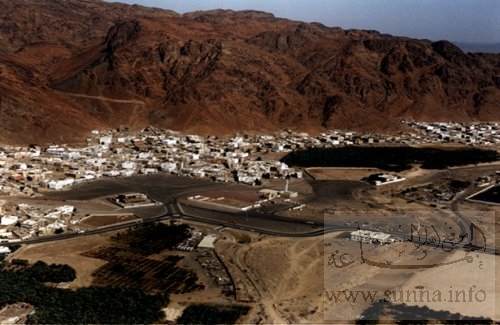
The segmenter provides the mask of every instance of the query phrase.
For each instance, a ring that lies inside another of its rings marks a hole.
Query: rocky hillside
[[[113,127],[124,124],[135,127],[149,124],[194,133],[228,134],[237,131],[267,132],[285,128],[315,132],[335,127],[369,131],[393,132],[400,130],[402,117],[423,120],[500,120],[500,54],[466,54],[448,41],[433,42],[382,35],[374,31],[346,30],[276,18],[269,13],[221,11],[197,12],[181,15],[170,11],[91,0],[0,0],[2,9],[0,26],[0,140],[8,142],[66,142],[78,139],[92,128]]]

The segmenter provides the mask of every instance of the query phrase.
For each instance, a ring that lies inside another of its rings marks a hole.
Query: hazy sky
[[[277,16],[297,20],[320,22],[328,26],[338,26],[346,29],[351,28],[371,29],[390,34],[435,40],[447,39],[453,41],[478,42],[489,42],[500,43],[500,0],[120,0],[119,2],[164,8],[170,9],[180,13],[198,10],[217,9],[217,8],[238,10],[251,9],[271,12]]]

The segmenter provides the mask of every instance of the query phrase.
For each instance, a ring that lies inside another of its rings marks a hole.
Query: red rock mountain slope
[[[402,117],[424,120],[500,120],[500,54],[466,54],[448,41],[433,42],[383,35],[373,31],[347,30],[275,18],[272,14],[250,11],[239,12],[227,11],[196,12],[182,15],[170,11],[91,0],[0,0],[0,140],[4,142],[68,142],[79,138],[92,128],[113,127],[124,124],[134,127],[152,125],[201,134],[225,134],[237,131],[267,132],[285,128],[313,132],[333,128],[386,132],[399,130]]]

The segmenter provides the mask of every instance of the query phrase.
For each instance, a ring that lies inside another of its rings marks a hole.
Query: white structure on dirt
[[[215,248],[214,244],[217,238],[217,236],[213,234],[209,234],[204,237],[198,245],[198,249],[213,249]]]
[[[358,229],[358,230],[351,232],[351,240],[358,241],[360,241],[368,243],[387,243],[391,242],[389,239],[391,234],[387,234],[382,232],[377,232],[365,230]]]

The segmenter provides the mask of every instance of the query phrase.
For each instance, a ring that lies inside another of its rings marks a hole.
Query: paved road
[[[43,236],[28,240],[15,243],[13,244],[30,244],[55,241],[98,234],[128,228],[135,225],[156,222],[163,220],[174,219],[192,220],[209,224],[218,225],[229,228],[251,231],[271,235],[289,237],[310,237],[319,236],[329,233],[341,231],[353,231],[357,229],[350,226],[327,226],[317,223],[312,224],[303,220],[296,220],[278,216],[278,220],[274,220],[269,216],[268,224],[278,223],[278,228],[288,228],[289,231],[278,231],[267,228],[262,228],[261,223],[266,216],[260,216],[260,220],[252,221],[251,217],[244,221],[248,217],[244,215],[232,215],[232,219],[227,220],[226,216],[216,217],[216,213],[210,216],[206,215],[205,211],[201,211],[204,216],[197,216],[195,213],[202,209],[195,208],[170,204],[167,213],[147,217],[138,221],[132,221],[129,223],[107,226],[81,233],[68,233],[50,236]],[[494,247],[475,247],[465,242],[457,245],[452,243],[443,242],[437,243],[433,242],[429,242],[424,238],[416,238],[397,232],[386,232],[396,237],[418,244],[445,249],[452,250],[463,249],[468,251],[475,250],[493,254],[497,253]],[[366,230],[376,230],[366,228]],[[4,243],[0,245],[9,245]]]
[[[47,193],[46,197],[50,199],[67,200],[87,200],[130,191],[146,193],[152,198],[164,204],[165,211],[142,209],[136,213],[142,217],[142,222],[146,223],[179,218],[232,228],[256,232],[264,234],[289,237],[305,237],[318,236],[332,232],[356,230],[355,226],[330,224],[304,219],[282,217],[269,213],[253,211],[241,213],[230,213],[203,209],[191,206],[178,204],[177,199],[180,195],[211,190],[225,190],[246,189],[248,188],[235,184],[221,184],[204,180],[166,175],[151,175],[117,179],[107,179],[86,183],[66,191]],[[352,193],[369,185],[354,181],[320,181],[313,187],[318,200],[327,200],[339,195],[342,200],[353,200]],[[130,223],[110,226],[88,231],[84,233],[70,233],[51,236],[40,237],[20,243],[36,243],[96,234],[130,227]],[[383,231],[409,241],[410,235],[403,235],[399,232]],[[432,246],[436,243],[428,243],[423,239],[414,239],[413,242]],[[456,249],[463,246],[444,243],[443,247]],[[494,247],[487,247],[486,252],[495,253]],[[461,225],[465,225],[467,221],[462,219]],[[368,227],[363,229],[377,231]]]

